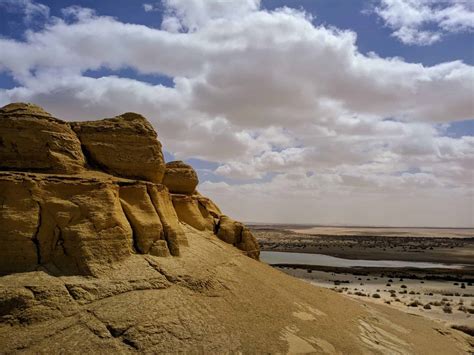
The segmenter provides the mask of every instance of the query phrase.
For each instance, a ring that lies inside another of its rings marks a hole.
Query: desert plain
[[[395,228],[373,227],[337,227],[298,225],[259,225],[255,224],[250,227],[259,242],[262,250],[261,258],[281,271],[317,286],[324,287],[351,298],[358,299],[369,304],[378,304],[397,309],[412,315],[422,316],[456,329],[460,329],[470,335],[474,335],[474,230],[467,228]]]

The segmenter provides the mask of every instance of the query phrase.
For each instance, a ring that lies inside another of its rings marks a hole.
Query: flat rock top
[[[50,113],[47,112],[42,108],[36,105],[29,103],[12,103],[0,108],[0,113],[6,115],[4,114],[13,115],[30,115],[35,116],[52,117]]]
[[[19,119],[28,119],[32,118],[60,124],[65,125],[65,122],[54,117],[48,112],[39,106],[29,103],[12,103],[7,105],[0,108],[0,118]]]
[[[191,165],[187,164],[182,161],[173,161],[166,163],[166,169],[172,168],[177,169],[175,168],[188,169],[194,170]]]
[[[129,112],[113,118],[108,118],[100,120],[76,122],[71,123],[72,128],[79,134],[86,133],[97,133],[102,132],[113,133],[138,134],[148,136],[155,138],[157,135],[151,124],[147,120],[146,118],[141,115],[136,113]]]

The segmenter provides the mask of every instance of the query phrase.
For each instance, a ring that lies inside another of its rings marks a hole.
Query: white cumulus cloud
[[[444,137],[438,126],[448,127],[453,122],[474,117],[473,94],[474,68],[460,60],[428,66],[395,58],[382,58],[373,53],[366,55],[358,50],[356,32],[314,25],[306,12],[287,8],[270,11],[261,9],[259,0],[236,1],[166,0],[164,21],[160,29],[123,22],[80,7],[67,8],[63,12],[65,18],[54,18],[40,30],[26,32],[23,41],[0,37],[0,71],[12,76],[18,84],[13,88],[0,90],[0,105],[13,101],[34,101],[61,118],[75,120],[109,117],[128,111],[140,112],[152,121],[165,148],[181,159],[194,157],[218,163],[213,175],[227,182],[203,182],[201,189],[220,202],[224,210],[246,220],[351,223],[358,218],[363,223],[395,224],[399,223],[416,224],[415,210],[419,211],[418,224],[434,223],[456,225],[472,224],[472,187],[474,163],[473,137]],[[95,78],[89,72],[105,68],[117,74]],[[162,77],[172,78],[172,87],[149,83]],[[128,69],[142,75],[137,78],[121,77],[121,69]],[[384,218],[381,211],[386,201],[394,201]],[[404,197],[410,196],[410,208],[403,208]],[[455,215],[451,208],[458,208],[463,211]],[[454,24],[453,15],[445,25]]]
[[[380,0],[379,5],[374,8],[374,12],[383,20],[386,25],[394,30],[393,36],[399,39],[403,43],[411,45],[429,45],[439,41],[448,33],[471,32],[474,30],[474,3],[470,0]]]

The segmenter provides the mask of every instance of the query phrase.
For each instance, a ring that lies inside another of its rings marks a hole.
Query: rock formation
[[[163,184],[168,188],[171,193],[191,195],[195,190],[198,184],[198,177],[196,173],[193,168],[189,165],[181,161],[174,161],[166,164],[166,169],[163,180]]]
[[[165,166],[160,143],[157,139],[157,135],[150,123],[143,116],[133,113],[126,113],[118,117],[96,121],[89,121],[72,123],[72,127],[77,135],[90,165],[116,176],[127,178],[150,181],[158,184],[162,182]]]
[[[81,143],[68,124],[54,118],[40,107],[29,104],[10,104],[0,109],[0,170],[32,171],[46,173],[71,174],[79,172],[84,168],[85,160],[81,148]]]
[[[127,113],[115,118],[83,122],[67,123],[53,117],[38,106],[17,103],[8,105],[0,110],[0,170],[9,170],[0,174],[1,223],[0,231],[3,235],[0,241],[0,272],[15,272],[35,270],[40,266],[54,273],[95,275],[103,267],[125,259],[133,253],[148,254],[159,256],[178,256],[182,247],[188,245],[180,221],[200,230],[218,231],[218,209],[208,201],[213,217],[204,204],[199,202],[205,198],[195,193],[198,181],[196,173],[192,167],[182,162],[164,164],[161,145],[153,128],[144,117],[133,113]],[[253,245],[242,244],[236,239],[230,243],[245,251],[249,256],[258,259],[258,246],[253,238]],[[169,190],[189,195],[169,194]]]
[[[465,336],[435,323],[390,309],[361,303],[290,277],[258,261],[259,249],[255,239],[244,225],[223,214],[213,202],[196,191],[197,175],[191,167],[181,162],[164,164],[160,144],[151,125],[140,115],[128,113],[115,118],[90,122],[68,123],[55,118],[37,106],[26,104],[11,104],[0,109],[0,275],[0,353],[13,353],[119,353],[310,353],[345,354],[378,353],[441,353],[459,354],[470,351]]]

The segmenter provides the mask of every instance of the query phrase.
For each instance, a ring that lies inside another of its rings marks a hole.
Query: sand
[[[321,271],[313,271],[309,273],[306,269],[278,268],[288,274],[302,279],[314,285],[331,289],[343,295],[363,301],[387,306],[411,314],[419,315],[442,323],[447,326],[458,325],[466,325],[474,328],[474,287],[472,283],[432,280],[402,279],[379,275],[359,276],[348,273],[339,274]],[[381,298],[373,298],[376,293]],[[429,305],[429,309],[424,309],[425,305]]]

